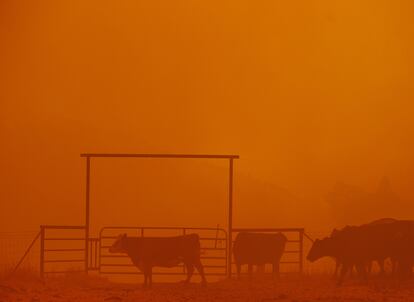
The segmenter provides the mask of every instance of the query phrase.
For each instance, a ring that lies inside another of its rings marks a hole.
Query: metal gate
[[[128,256],[124,254],[109,254],[109,248],[120,233],[138,237],[161,237],[182,235],[196,233],[200,236],[201,250],[201,259],[207,276],[230,276],[229,253],[230,249],[228,245],[229,239],[227,232],[221,228],[166,227],[122,227],[114,226],[102,228],[98,238],[85,238],[85,226],[70,226],[42,225],[39,233],[35,240],[40,236],[40,272],[41,276],[52,273],[59,273],[97,271],[101,274],[142,274],[132,263]],[[281,264],[285,266],[290,265],[295,267],[293,271],[303,272],[304,237],[307,237],[303,228],[234,228],[231,233],[248,232],[267,232],[271,233],[282,232],[288,237],[286,249],[282,258]],[[154,268],[154,275],[186,275],[185,265],[179,265],[172,268]]]
[[[42,277],[47,274],[56,273],[81,272],[86,272],[87,268],[85,242],[85,226],[69,226],[47,225],[40,225],[40,276]]]
[[[119,234],[125,233],[129,236],[142,237],[158,237],[183,235],[192,233],[196,233],[200,236],[201,252],[201,259],[205,271],[205,275],[216,276],[227,276],[228,245],[227,247],[228,240],[227,233],[223,228],[203,228],[181,227],[105,227],[101,229],[99,236],[100,245],[99,250],[99,274],[142,274],[132,263],[128,256],[123,254],[113,254],[109,253],[109,248],[113,243]],[[153,274],[158,275],[186,275],[185,265],[178,265],[172,268],[154,268]]]
[[[92,238],[86,239],[85,234],[85,226],[48,225],[40,225],[40,276],[43,277],[48,274],[70,273],[77,272],[84,272],[98,270],[99,264],[98,252],[99,250],[99,238]]]

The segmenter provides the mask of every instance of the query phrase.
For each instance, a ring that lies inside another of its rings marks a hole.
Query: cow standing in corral
[[[144,287],[152,287],[152,268],[156,266],[163,267],[174,267],[181,263],[186,266],[187,276],[186,283],[190,282],[195,266],[202,277],[202,285],[206,285],[206,281],[203,266],[200,260],[200,242],[198,234],[193,234],[171,237],[128,237],[127,234],[120,235],[109,249],[110,253],[126,253],[131,259],[134,265],[138,267],[144,274]]]
[[[377,262],[380,269],[380,274],[385,274],[385,259],[388,257],[383,255],[378,259],[375,259],[369,263],[366,263],[366,268],[369,274],[372,270],[372,266],[374,261],[376,261]],[[379,225],[384,224],[393,223],[397,222],[397,220],[393,218],[383,218],[371,222],[364,225]],[[338,236],[341,232],[347,231],[353,228],[355,228],[355,226],[347,226],[340,230],[336,229],[335,228],[332,232],[330,236],[331,238],[334,237]],[[336,265],[334,275],[335,279],[337,277],[339,272],[342,265],[342,263],[337,259],[335,259],[336,263]],[[394,272],[395,265],[395,261],[391,258],[392,271]],[[353,267],[349,269],[352,276]]]
[[[238,278],[240,279],[241,265],[248,264],[249,280],[252,276],[252,265],[261,266],[268,264],[273,264],[273,275],[274,277],[279,275],[279,268],[280,260],[284,251],[287,240],[286,236],[281,233],[272,234],[262,233],[258,233],[240,232],[236,237],[233,247],[233,251],[235,262],[236,262]]]
[[[336,233],[332,236],[324,239],[315,241],[307,257],[309,261],[314,261],[322,257],[327,256],[335,258],[341,265],[340,273],[337,284],[341,284],[346,274],[355,266],[361,277],[367,278],[367,269],[374,260],[383,263],[385,259],[390,258],[400,276],[406,275],[410,273],[414,259],[414,221],[389,221],[386,223],[375,223],[358,226],[347,227]]]

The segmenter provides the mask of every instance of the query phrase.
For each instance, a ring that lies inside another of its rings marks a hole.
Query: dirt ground
[[[114,283],[102,278],[75,276],[67,276],[58,278],[53,278],[43,281],[33,278],[16,278],[12,280],[4,280],[0,282],[0,302],[7,302],[73,302],[125,302],[132,301],[136,302],[187,301],[281,301],[301,302],[310,301],[379,301],[383,302],[400,301],[414,301],[414,281],[398,282],[390,280],[373,279],[366,283],[362,283],[356,280],[349,280],[342,287],[337,287],[331,278],[321,276],[317,277],[299,277],[281,278],[277,283],[270,280],[252,281],[224,280],[208,284],[207,288],[202,288],[197,282],[186,285],[181,283],[154,283],[153,289],[143,289],[141,284],[134,284]]]

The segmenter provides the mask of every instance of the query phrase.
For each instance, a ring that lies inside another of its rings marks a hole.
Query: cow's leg
[[[356,264],[356,269],[359,276],[363,281],[367,281],[367,265],[364,263],[360,263]],[[368,263],[368,270],[372,263],[371,261],[369,265]]]
[[[153,284],[152,277],[152,268],[150,268],[149,277],[149,287],[152,288],[152,282]]]
[[[249,280],[252,280],[253,266],[252,264],[248,264],[248,276]]]
[[[143,287],[146,288],[147,288],[148,275],[147,275],[146,271],[143,271],[144,276],[144,280]]]
[[[236,263],[237,273],[237,277],[239,281],[241,278],[241,265],[240,263]]]
[[[398,264],[398,262],[395,258],[391,258],[391,273],[392,277],[395,277],[396,275]]]
[[[201,259],[197,259],[193,264],[197,269],[202,279],[201,283],[202,283],[203,286],[206,286],[207,282],[205,277],[204,270],[203,266],[200,260]]]
[[[368,261],[366,267],[366,272],[367,270],[368,274],[371,274],[372,272],[372,266],[374,265],[374,261]],[[379,260],[378,263],[379,265]]]
[[[385,259],[380,259],[378,260],[377,261],[377,262],[380,268],[380,275],[385,275]]]
[[[194,270],[194,265],[190,263],[185,263],[186,268],[187,272],[187,279],[186,277],[185,283],[189,283],[193,274]]]
[[[144,279],[143,288],[147,288],[148,282],[148,276],[147,272],[146,267],[142,261],[134,261],[134,263],[139,269],[143,274],[144,275]]]
[[[273,279],[275,279],[279,278],[280,272],[280,268],[279,261],[275,262],[274,262],[272,266],[273,266]]]
[[[143,267],[144,279],[144,288],[151,288],[152,286],[152,267],[149,265]]]
[[[148,287],[151,288],[152,288],[152,268],[150,265],[147,269],[148,279]]]
[[[340,272],[337,283],[338,286],[342,285],[343,281],[343,280],[345,276],[348,272],[350,267],[352,268],[352,264],[351,266],[347,263],[342,263],[342,265],[340,271]]]
[[[337,279],[339,272],[340,272],[341,264],[339,260],[336,260],[335,267],[335,269],[333,277],[334,280]]]

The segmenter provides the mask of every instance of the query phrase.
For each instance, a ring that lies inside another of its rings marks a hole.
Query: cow
[[[374,261],[383,261],[389,257],[399,263],[400,271],[408,271],[413,262],[414,248],[413,244],[414,226],[413,222],[407,221],[396,221],[394,222],[367,224],[359,226],[346,227],[332,236],[319,240],[315,241],[311,249],[308,254],[308,260],[312,262],[322,257],[327,256],[334,257],[341,265],[341,270],[337,285],[341,284],[347,272],[355,266],[362,277],[367,278],[367,266]]]
[[[357,271],[360,276],[366,277],[366,266],[367,260],[362,257],[355,257],[355,253],[353,251],[346,247],[347,240],[344,240],[335,236],[331,237],[326,237],[322,239],[316,239],[308,253],[307,258],[308,261],[313,262],[323,257],[331,257],[335,259],[337,264],[337,270],[339,267],[340,271],[337,283],[338,285],[342,284],[345,274],[349,271],[355,266]]]
[[[380,275],[384,275],[385,273],[385,261],[388,256],[386,256],[382,255],[379,259],[375,259],[371,262],[366,264],[368,272],[372,272],[372,265],[375,260],[377,262],[380,269]],[[379,225],[383,224],[394,223],[399,221],[393,218],[381,218],[383,219],[378,219],[369,223],[364,225]],[[330,237],[335,237],[343,231],[349,230],[353,226],[347,226],[341,230],[334,229],[331,234]],[[336,261],[336,265],[334,275],[335,278],[337,276],[341,265],[340,261],[337,260],[339,259],[335,259]],[[394,272],[395,266],[395,260],[391,258],[391,268],[392,272]],[[352,267],[351,269],[351,274],[352,272]]]
[[[268,263],[273,265],[273,277],[279,276],[279,268],[280,260],[284,251],[287,239],[282,233],[271,234],[265,233],[261,233],[239,232],[235,239],[233,247],[233,253],[236,264],[238,277],[240,280],[241,265],[247,264],[248,266],[249,280],[252,276],[252,265],[262,266]]]
[[[186,266],[187,277],[184,282],[189,283],[195,268],[196,267],[202,279],[202,285],[206,286],[206,280],[203,266],[200,260],[200,242],[198,234],[190,234],[181,236],[169,237],[128,237],[127,234],[120,234],[109,249],[109,253],[126,253],[131,259],[134,265],[138,267],[144,274],[144,287],[152,287],[152,268],[156,266],[161,267],[172,267],[182,263]]]

